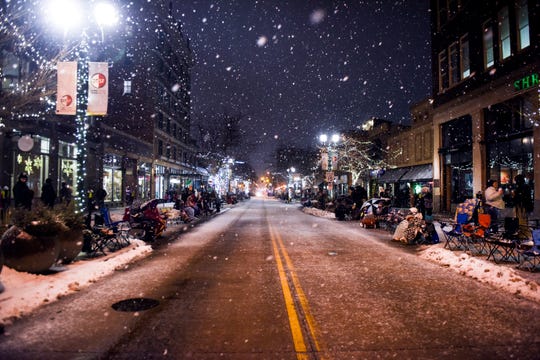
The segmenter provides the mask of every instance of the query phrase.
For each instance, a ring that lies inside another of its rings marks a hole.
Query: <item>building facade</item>
[[[412,125],[407,127],[396,125],[392,127],[388,135],[388,141],[387,166],[377,180],[380,188],[385,190],[394,198],[394,206],[401,207],[410,207],[415,205],[415,197],[421,190],[425,186],[433,189],[433,127],[431,119],[431,105],[429,100],[425,100],[411,107]]]
[[[538,75],[540,71],[540,8],[537,1],[527,0],[492,0],[480,2],[469,0],[431,0],[432,54],[433,81],[432,86],[434,143],[433,148],[433,182],[435,210],[452,211],[455,205],[485,189],[488,178],[498,180],[503,187],[509,190],[516,175],[523,174],[535,192],[535,212],[539,209],[538,196],[540,188],[539,137],[539,92]]]
[[[81,162],[77,147],[77,125],[73,116],[57,116],[54,112],[56,81],[55,62],[62,60],[80,61],[77,51],[65,52],[62,42],[67,40],[42,28],[20,27],[23,23],[38,27],[44,24],[36,19],[39,11],[24,11],[24,22],[9,3],[3,3],[1,35],[3,39],[1,51],[2,77],[1,99],[4,105],[13,103],[18,106],[4,106],[0,114],[0,135],[1,147],[0,170],[0,186],[12,187],[19,173],[26,172],[29,176],[29,183],[38,198],[45,179],[50,177],[58,188],[63,181],[75,189],[80,179],[84,180],[84,192],[102,187],[108,192],[106,202],[112,205],[124,203],[126,192],[141,198],[164,198],[169,188],[184,186],[205,180],[206,173],[195,165],[196,148],[190,136],[190,72],[192,65],[192,55],[188,40],[182,33],[181,25],[172,14],[172,3],[160,3],[121,4],[122,18],[118,26],[90,42],[89,60],[109,63],[109,88],[108,111],[106,116],[88,116],[84,126],[86,131],[86,169],[78,166]],[[38,33],[42,35],[35,40],[33,52],[22,49],[21,42],[32,38]],[[36,84],[36,79],[44,79],[42,86],[24,90],[24,84],[31,82]],[[35,1],[30,0],[17,3],[31,9],[36,7]],[[91,26],[85,30],[90,38],[94,35]]]

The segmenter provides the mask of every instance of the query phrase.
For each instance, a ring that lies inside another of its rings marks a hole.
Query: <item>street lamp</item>
[[[293,167],[291,167],[287,169],[288,176],[287,179],[287,191],[288,199],[289,203],[292,198],[291,191],[291,183],[293,179],[293,175],[296,171],[297,170]],[[294,183],[293,184],[294,186]]]
[[[321,161],[321,166],[323,171],[326,171],[326,175],[325,179],[328,184],[328,189],[330,198],[333,198],[333,185],[334,175],[333,168],[336,167],[337,162],[337,158],[334,154],[334,148],[340,140],[340,134],[332,134],[329,142],[328,135],[324,134],[319,135],[319,140],[322,144]]]
[[[102,1],[51,0],[45,10],[46,19],[51,25],[63,29],[65,39],[71,34],[76,34],[77,47],[74,54],[77,62],[76,79],[76,90],[77,88],[75,117],[76,129],[77,166],[77,194],[76,199],[79,209],[84,209],[85,192],[87,176],[87,134],[91,124],[88,112],[88,81],[91,80],[93,85],[103,86],[108,79],[101,74],[89,75],[89,32],[97,28],[100,32],[100,39],[93,39],[92,44],[105,42],[103,28],[115,25],[118,21],[118,13],[112,4]]]

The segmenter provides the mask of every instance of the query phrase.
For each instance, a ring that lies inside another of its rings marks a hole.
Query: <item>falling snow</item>
[[[376,117],[400,123],[410,123],[409,107],[431,94],[429,7],[428,1],[411,2],[399,0],[390,2],[344,1],[323,1],[316,4],[296,1],[258,2],[249,7],[240,2],[228,2],[217,5],[211,1],[174,3],[185,32],[190,39],[196,60],[192,73],[192,105],[194,114],[224,111],[251,114],[243,125],[249,141],[257,146],[252,156],[260,163],[261,154],[267,154],[283,142],[304,147],[314,146],[319,133],[352,129],[369,118]]]

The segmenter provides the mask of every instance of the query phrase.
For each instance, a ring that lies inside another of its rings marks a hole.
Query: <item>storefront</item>
[[[120,156],[112,154],[105,154],[103,161],[103,187],[107,193],[106,202],[122,202],[122,160]]]
[[[76,157],[77,149],[75,145],[61,141],[59,141],[58,162],[58,167],[60,170],[59,178],[60,176],[59,182],[61,185],[64,181],[71,189],[76,189],[77,183],[77,161]]]
[[[466,115],[459,118],[451,120],[441,125],[441,135],[442,145],[439,151],[442,172],[441,177],[443,191],[441,201],[441,208],[448,211],[452,208],[452,204],[457,204],[462,202],[468,198],[473,198],[473,177],[472,136],[472,120],[470,115]]]
[[[150,199],[151,195],[151,171],[152,167],[151,163],[142,162],[138,164],[137,173],[138,197],[144,200]]]
[[[497,180],[506,191],[510,188],[516,175],[523,174],[532,189],[534,180],[534,147],[533,135],[534,121],[530,115],[532,106],[525,98],[519,97],[506,102],[494,105],[485,110],[485,128],[490,130],[486,132],[486,150],[488,170],[487,175],[488,179]]]
[[[409,189],[410,193],[409,195],[414,198],[410,200],[415,202],[416,197],[420,194],[422,187],[427,187],[432,191],[433,177],[433,169],[432,164],[424,164],[410,167],[409,169],[400,180],[400,189]]]
[[[30,189],[34,191],[34,198],[39,198],[42,186],[50,173],[50,139],[45,137],[37,136],[23,135],[17,141],[17,145],[13,147],[12,158],[12,162],[13,176],[10,190],[17,180],[20,173],[26,173],[28,176],[28,185]],[[57,179],[53,179],[54,186],[57,186]]]

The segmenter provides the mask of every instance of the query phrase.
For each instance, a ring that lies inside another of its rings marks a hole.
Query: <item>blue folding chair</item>
[[[111,219],[109,209],[106,207],[101,207],[100,212],[104,222],[104,226],[108,231],[112,235],[114,235],[108,245],[109,250],[115,250],[126,246],[130,244],[128,233],[131,228],[129,222],[125,221],[119,221],[113,222]]]
[[[443,227],[442,231],[446,239],[444,247],[450,250],[463,249],[466,243],[465,239],[466,235],[463,230],[464,225],[469,222],[469,215],[466,213],[458,213],[456,216],[456,223],[453,225],[451,230],[447,230]]]

